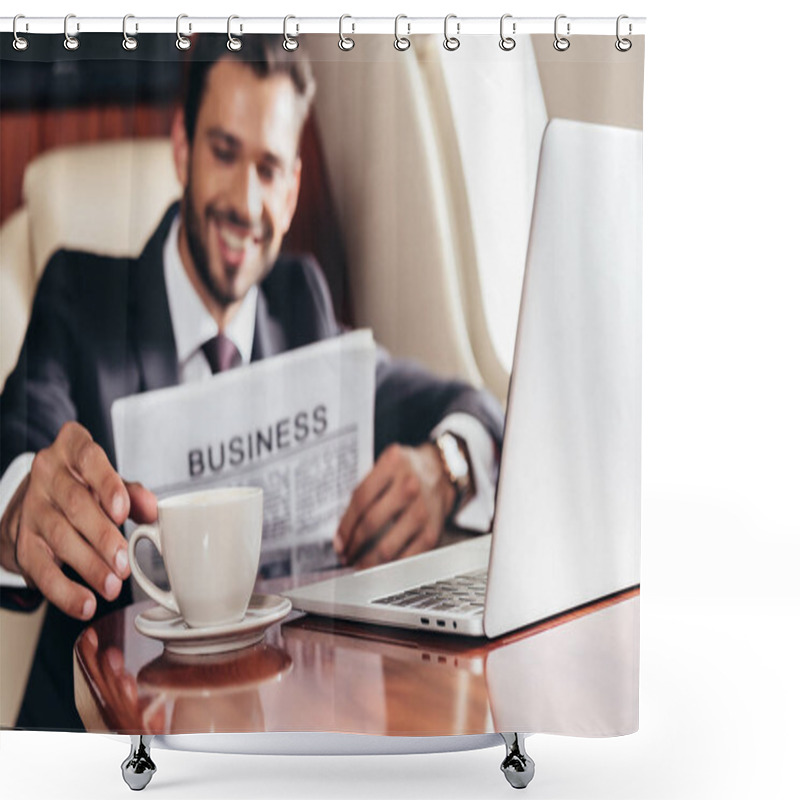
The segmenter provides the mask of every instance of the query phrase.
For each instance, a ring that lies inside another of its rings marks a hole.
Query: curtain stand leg
[[[123,779],[132,790],[139,791],[147,786],[156,770],[156,766],[150,756],[150,746],[154,737],[150,735],[131,735],[131,750],[129,755],[121,765]]]
[[[525,751],[524,742],[524,735],[520,733],[501,733],[506,746],[506,756],[501,765],[501,769],[510,785],[515,788],[522,789],[526,787],[534,777],[535,764]]]

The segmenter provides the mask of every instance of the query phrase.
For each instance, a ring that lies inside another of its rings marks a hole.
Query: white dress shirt
[[[202,348],[203,344],[220,332],[213,318],[194,289],[181,260],[178,244],[179,219],[176,215],[165,242],[163,252],[164,274],[168,303],[177,353],[179,383],[187,383],[207,379],[213,374]],[[489,531],[494,511],[494,493],[498,464],[493,440],[480,422],[466,413],[454,413],[444,418],[432,431],[431,437],[435,438],[446,431],[459,435],[468,445],[476,494],[458,513],[453,521],[460,527],[481,532]],[[255,332],[258,289],[254,285],[246,295],[234,319],[230,321],[224,332],[238,348],[244,365],[250,363]],[[0,480],[0,519],[4,515],[7,507],[20,484],[30,471],[35,454],[25,453],[18,456],[9,466]],[[25,588],[23,577],[0,567],[0,585]]]
[[[212,377],[212,371],[202,349],[203,345],[220,332],[216,323],[193,287],[181,260],[178,246],[179,216],[175,217],[165,242],[163,254],[166,290],[177,354],[179,383],[187,383]],[[242,358],[242,366],[250,363],[255,332],[258,289],[254,284],[246,295],[236,315],[223,332],[237,346]]]

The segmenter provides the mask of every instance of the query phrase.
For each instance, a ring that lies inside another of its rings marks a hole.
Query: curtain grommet
[[[134,15],[128,14],[123,17],[122,30],[123,35],[122,46],[125,50],[130,51],[136,50],[138,46],[138,42],[135,36],[130,36],[127,32],[127,24],[129,19],[135,19]],[[138,31],[138,23],[134,23],[134,30]]]
[[[19,35],[18,28],[18,21],[27,18],[23,15],[19,14],[13,18],[13,48],[19,52],[27,50],[29,43],[27,39]],[[26,22],[25,26],[26,32],[28,29],[28,25]]]
[[[571,26],[569,20],[566,25],[566,36],[559,35],[559,20],[568,18],[565,14],[560,14],[555,17],[554,26],[554,40],[553,45],[556,50],[560,52],[566,51],[570,46],[569,36],[571,31]]]
[[[296,21],[296,17],[292,15],[288,15],[284,17],[283,30],[283,34],[284,40],[282,44],[285,51],[289,52],[293,52],[299,48],[299,42],[297,36],[299,32],[299,24],[296,24],[296,32],[295,36],[291,36],[288,32],[288,24],[291,19]]]
[[[401,19],[408,19],[407,15],[402,14],[395,17],[395,31],[394,29],[395,37],[394,46],[396,50],[403,52],[407,50],[411,47],[411,42],[409,36],[400,36],[399,31],[399,23]],[[410,34],[410,23],[407,22],[407,34]]]
[[[460,33],[460,23],[455,14],[449,14],[445,17],[444,24],[444,38],[443,45],[445,49],[451,52],[456,51],[460,46],[460,40],[458,36]],[[448,31],[449,25],[449,21],[452,19],[456,19],[456,36],[450,36]]]
[[[617,17],[616,24],[616,37],[615,48],[620,52],[628,52],[632,47],[632,41],[627,38],[622,38],[620,34],[620,24],[623,19],[629,19],[628,15],[621,15]],[[632,25],[628,22],[628,35],[632,35]]]
[[[227,28],[227,37],[228,35],[227,48],[232,52],[238,52],[242,47],[242,40],[232,35],[232,22],[240,18],[236,15],[232,15],[228,17]],[[242,30],[242,26],[240,24],[240,34]]]
[[[191,40],[182,34],[180,27],[182,19],[188,19],[188,14],[179,14],[176,19],[176,48],[180,50],[185,51],[189,49],[191,45]],[[189,23],[189,32],[191,36],[192,28],[191,23]]]
[[[339,40],[338,45],[341,50],[346,52],[351,50],[355,47],[355,42],[353,38],[345,36],[343,30],[344,21],[348,19],[352,20],[352,16],[348,14],[345,14],[340,17],[339,24]],[[352,27],[351,33],[355,33],[355,23],[351,23]]]
[[[501,50],[508,52],[514,49],[516,45],[516,40],[511,36],[506,36],[504,28],[506,19],[512,19],[512,14],[503,14],[500,20],[500,39],[499,46]],[[512,33],[516,35],[516,23],[512,21]]]
[[[76,14],[67,14],[64,19],[64,40],[63,44],[64,48],[70,51],[74,51],[77,50],[80,44],[79,39],[75,36],[70,35],[69,30],[69,19],[76,19]],[[79,32],[80,28],[79,23],[76,23],[76,32]]]

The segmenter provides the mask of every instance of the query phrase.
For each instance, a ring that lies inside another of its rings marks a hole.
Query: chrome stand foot
[[[501,765],[501,769],[510,785],[518,790],[526,787],[534,777],[535,769],[535,764],[525,751],[523,735],[518,733],[501,733],[506,746],[506,756]]]
[[[150,745],[154,736],[136,735],[131,735],[131,752],[121,766],[123,778],[127,784],[132,790],[137,791],[144,789],[149,783],[156,770],[156,766],[150,756]]]

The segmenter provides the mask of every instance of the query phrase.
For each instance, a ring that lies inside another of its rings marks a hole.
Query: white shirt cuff
[[[15,458],[0,479],[0,520],[4,516],[7,508],[17,490],[24,479],[30,473],[35,453],[23,453]],[[27,588],[27,584],[21,575],[9,571],[0,566],[0,586],[18,588]]]
[[[476,491],[475,496],[458,511],[453,520],[458,527],[479,532],[488,532],[491,528],[494,512],[495,490],[499,465],[494,442],[491,436],[478,419],[461,411],[446,416],[431,432],[431,438],[435,439],[444,432],[450,432],[462,438],[467,443],[472,469],[472,475]]]

